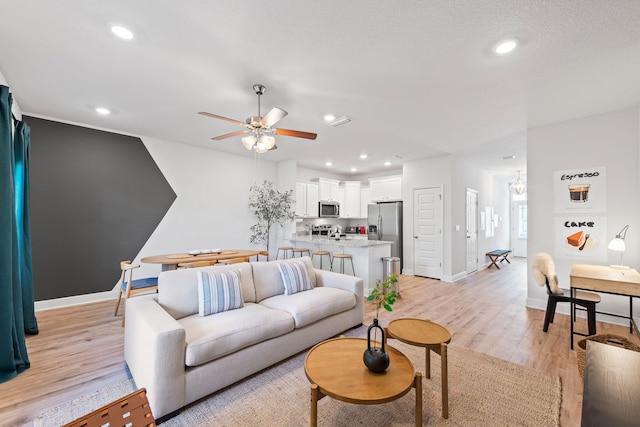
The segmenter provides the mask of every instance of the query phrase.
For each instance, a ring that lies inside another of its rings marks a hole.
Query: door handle
[[[418,236],[416,235],[412,236],[415,238],[413,239],[418,239]]]

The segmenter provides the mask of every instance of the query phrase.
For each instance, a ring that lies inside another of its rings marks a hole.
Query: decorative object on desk
[[[295,201],[293,198],[293,190],[290,190],[281,192],[273,188],[273,184],[269,181],[265,180],[260,184],[255,184],[250,187],[249,202],[249,207],[259,221],[251,227],[250,243],[255,244],[265,244],[268,253],[269,249],[271,227],[275,224],[284,225],[295,218],[295,213],[293,207]]]
[[[640,353],[640,346],[621,336],[610,334],[597,334],[579,340],[577,344],[578,346],[576,350],[577,365],[581,377],[584,378],[584,371],[586,360],[586,353],[587,341],[593,341],[622,348]]]
[[[398,282],[397,274],[394,273],[383,279],[383,281],[377,280],[375,285],[366,301],[376,305],[376,315],[367,331],[367,348],[363,355],[363,360],[368,369],[373,372],[380,373],[384,372],[389,365],[389,357],[385,350],[385,343],[384,330],[378,323],[379,310],[381,307],[390,312],[392,311],[391,305],[396,301],[396,293],[394,284]],[[376,347],[375,344],[378,329],[381,333],[381,347]],[[374,343],[372,347],[371,338],[372,331],[374,334]]]
[[[620,252],[621,260],[621,265],[611,265],[612,268],[623,269],[628,269],[630,266],[624,266],[623,258],[623,254],[626,249],[625,241],[626,235],[629,225],[625,225],[623,228],[608,245],[608,249]]]
[[[513,193],[519,195],[523,194],[526,190],[526,185],[522,179],[521,178],[521,171],[519,170],[517,171],[518,175],[517,180],[511,184],[510,189]]]

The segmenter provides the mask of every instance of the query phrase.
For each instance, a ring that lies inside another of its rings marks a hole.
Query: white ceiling
[[[332,173],[350,175],[349,168],[358,167],[357,175],[381,170],[388,159],[396,169],[402,161],[459,152],[491,171],[526,169],[526,128],[634,106],[640,104],[640,0],[564,0],[542,1],[500,0],[423,0],[225,1],[113,0],[17,1],[1,0],[0,67],[24,113],[126,133],[192,144],[237,154],[254,155],[243,148],[238,137],[216,142],[209,138],[242,129],[236,125],[195,114],[202,110],[243,121],[257,112],[257,98],[251,86],[259,82],[268,88],[262,99],[262,112],[276,105],[290,113],[275,126],[318,133],[317,141],[277,136],[278,149],[263,155],[265,159],[280,161],[294,158],[304,167],[323,170],[325,161],[333,161]],[[520,47],[507,56],[495,56],[490,49],[504,37],[518,37]],[[108,27],[113,21],[128,26],[137,36],[128,42],[114,37]],[[321,120],[327,112],[350,117],[353,122],[333,128]],[[95,106],[109,107],[113,113],[105,118],[94,113]],[[504,162],[500,157],[514,154],[518,158]]]

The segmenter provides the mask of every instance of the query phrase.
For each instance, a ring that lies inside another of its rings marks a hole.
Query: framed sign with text
[[[606,248],[608,243],[607,238],[606,216],[602,215],[578,215],[574,216],[557,216],[555,219],[555,234],[556,238],[555,247],[556,258],[600,260],[606,259]]]
[[[607,204],[606,197],[606,167],[591,167],[587,168],[559,171],[554,172],[554,185],[555,213],[605,213]]]

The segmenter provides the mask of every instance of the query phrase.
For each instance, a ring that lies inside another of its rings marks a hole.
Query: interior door
[[[442,189],[438,187],[415,189],[413,193],[413,199],[414,213],[413,217],[414,259],[414,271],[415,275],[439,279],[443,277],[443,238],[442,233],[443,223],[442,200]]]
[[[478,267],[478,192],[475,190],[467,189],[466,194],[466,273],[477,271]]]

